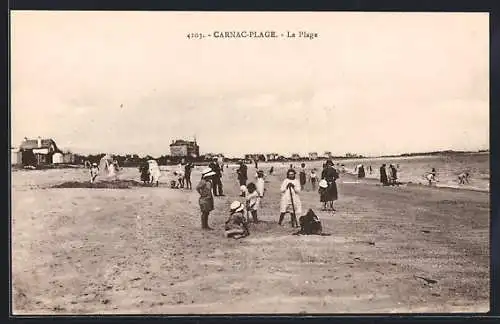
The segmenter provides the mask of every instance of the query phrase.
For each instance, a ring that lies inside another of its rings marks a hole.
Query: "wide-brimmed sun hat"
[[[233,201],[230,206],[230,210],[231,214],[236,213],[234,212],[239,212],[243,211],[243,210],[245,206],[239,201]]]
[[[211,168],[207,168],[202,171],[202,177],[204,178],[209,177],[215,175],[215,173]]]
[[[241,185],[240,188],[241,191],[246,191],[247,189],[248,188],[244,185]]]
[[[97,166],[97,163],[92,163],[92,166]]]
[[[327,188],[328,186],[327,181],[324,179],[322,179],[319,183],[319,187],[323,188]]]

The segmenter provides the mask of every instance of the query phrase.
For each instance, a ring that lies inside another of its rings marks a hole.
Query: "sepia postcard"
[[[360,314],[489,312],[490,295],[489,14],[483,13],[308,12],[11,11],[11,193],[12,311],[14,315],[61,314]]]

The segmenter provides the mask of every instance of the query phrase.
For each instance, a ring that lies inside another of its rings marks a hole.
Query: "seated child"
[[[245,237],[249,235],[249,231],[246,216],[246,212],[245,205],[238,201],[234,201],[230,207],[230,214],[229,218],[225,221],[225,235],[227,238],[231,237],[237,239]]]

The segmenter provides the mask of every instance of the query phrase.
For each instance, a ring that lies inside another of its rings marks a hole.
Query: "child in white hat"
[[[320,202],[324,203],[323,204],[323,210],[326,210],[327,208],[328,196],[327,198],[328,185],[327,181],[324,179],[323,179],[319,181],[319,188],[318,192],[320,196]]]
[[[249,235],[249,231],[246,216],[246,212],[245,205],[238,201],[233,201],[230,207],[230,214],[229,218],[225,221],[225,235],[227,238],[231,237],[237,239],[245,237]]]
[[[212,230],[208,224],[208,218],[209,214],[214,208],[214,200],[212,192],[212,186],[211,177],[216,174],[209,168],[202,171],[202,177],[199,183],[196,188],[197,192],[200,194],[199,203],[200,208],[201,212],[201,221],[202,229],[208,230]]]

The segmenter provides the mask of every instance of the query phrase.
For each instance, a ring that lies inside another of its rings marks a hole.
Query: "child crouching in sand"
[[[230,207],[230,214],[229,218],[225,221],[225,236],[228,238],[232,238],[237,239],[245,237],[249,235],[249,231],[247,222],[246,215],[245,205],[238,201],[234,201]]]

